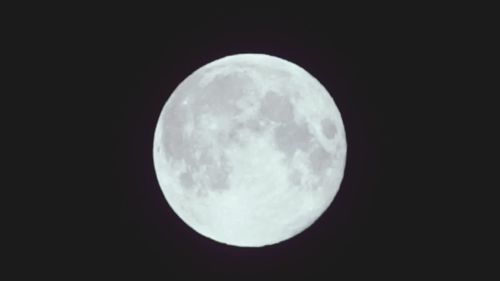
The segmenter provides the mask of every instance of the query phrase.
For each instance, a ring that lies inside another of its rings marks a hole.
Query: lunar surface
[[[202,235],[218,242],[241,247],[258,247],[278,243],[293,237],[313,224],[331,204],[340,186],[343,177],[346,157],[346,137],[340,113],[330,94],[314,77],[298,65],[277,57],[261,54],[239,54],[221,58],[203,66],[182,81],[168,99],[160,114],[154,136],[153,153],[154,166],[159,183],[167,202],[178,216],[189,226]]]

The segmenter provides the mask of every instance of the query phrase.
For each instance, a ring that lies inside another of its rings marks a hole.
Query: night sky
[[[64,94],[57,101],[64,113],[53,117],[63,123],[71,115],[71,125],[61,125],[57,131],[64,139],[53,147],[67,160],[57,172],[63,191],[54,195],[53,227],[39,222],[48,239],[39,255],[56,255],[47,266],[68,276],[153,277],[158,280],[339,280],[346,278],[385,278],[405,280],[409,277],[445,276],[454,270],[461,252],[449,226],[461,219],[448,208],[461,203],[447,197],[450,183],[443,174],[450,173],[442,160],[453,154],[453,145],[438,136],[449,129],[446,104],[450,95],[441,82],[440,68],[450,56],[440,44],[445,29],[406,13],[377,15],[367,12],[347,16],[341,10],[248,8],[243,5],[239,8],[182,10],[171,8],[152,13],[116,7],[81,14],[64,28],[64,21],[51,24],[62,28],[57,36],[62,57],[60,72],[65,72]],[[319,80],[332,95],[342,115],[347,137],[347,159],[344,179],[332,204],[316,223],[294,238],[266,248],[238,248],[217,243],[196,233],[177,217],[164,199],[154,172],[152,154],[153,134],[160,111],[175,87],[194,70],[215,59],[238,53],[263,53],[277,56],[298,64]]]

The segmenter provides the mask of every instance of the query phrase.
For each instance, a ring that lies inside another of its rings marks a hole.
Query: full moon
[[[340,113],[332,97],[321,83],[300,66],[280,58],[263,54],[238,54],[220,58],[199,68],[180,83],[168,99],[160,114],[154,135],[153,152],[154,167],[159,184],[166,200],[173,210],[187,225],[200,234],[218,242],[238,247],[259,247],[275,244],[291,238],[300,233],[313,224],[331,204],[340,186],[344,172],[347,147],[344,127]]]

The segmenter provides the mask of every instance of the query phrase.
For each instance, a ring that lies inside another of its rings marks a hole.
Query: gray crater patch
[[[269,124],[263,119],[251,118],[249,119],[244,121],[240,121],[238,122],[231,128],[229,133],[230,137],[235,138],[235,135],[244,130],[247,130],[251,132],[256,134],[260,134],[264,132]]]
[[[207,175],[209,176],[210,188],[213,190],[224,190],[229,188],[229,186],[227,180],[228,176],[228,172],[227,165],[215,166],[212,165],[207,167]]]
[[[179,178],[181,185],[186,188],[190,188],[193,187],[194,183],[191,172],[187,171],[189,172],[185,172],[180,175]]]
[[[329,139],[330,139],[334,138],[337,133],[337,128],[335,124],[332,120],[328,119],[323,119],[321,122],[322,131],[325,136]]]
[[[220,113],[227,113],[233,115],[240,111],[235,104],[237,100],[246,95],[251,88],[251,81],[249,77],[242,73],[235,73],[224,75],[217,75],[214,79],[204,90],[204,94],[196,98],[197,106],[201,106],[208,105],[211,112]]]
[[[187,114],[180,106],[167,112],[162,118],[166,125],[166,129],[162,131],[161,142],[160,141],[161,149],[166,151],[165,156],[171,158],[176,163],[184,162],[188,168],[187,170],[179,175],[179,179],[181,186],[188,189],[195,186],[196,181],[193,175],[199,172],[204,167],[206,167],[206,173],[208,177],[204,183],[208,186],[200,186],[201,189],[223,190],[229,188],[227,181],[228,169],[225,158],[221,157],[218,163],[214,157],[221,152],[213,153],[215,149],[211,146],[202,145],[204,143],[197,140],[197,133],[198,127],[196,124],[191,138],[187,137],[183,133],[183,127],[187,122]],[[198,149],[200,154],[197,158],[195,154]]]
[[[297,186],[301,184],[302,173],[299,171],[295,169],[291,171],[289,175],[290,182],[294,185],[298,185]]]
[[[272,122],[276,122],[276,126],[274,129],[274,138],[278,149],[285,153],[287,158],[291,158],[296,150],[300,150],[307,151],[309,145],[312,140],[312,136],[306,124],[296,124],[294,118],[294,108],[289,98],[285,96],[280,95],[273,91],[268,91],[261,102],[260,113],[264,120],[268,120]]]
[[[182,128],[174,125],[170,125],[168,129],[164,131],[161,140],[162,149],[164,149],[167,151],[166,156],[172,158],[176,160],[180,160],[184,159],[187,162],[191,162],[193,161],[191,148],[192,142],[183,137]]]
[[[263,119],[259,119],[261,120],[254,118],[247,120],[243,126],[241,127],[244,127],[256,133],[261,133],[266,129],[267,121],[266,123]]]
[[[210,186],[206,186],[212,190],[224,190],[229,188],[227,180],[230,170],[227,163],[227,159],[224,157],[220,157],[219,163],[216,162],[213,156],[210,152],[214,147],[207,147],[202,149],[199,160],[194,162],[191,167],[195,172],[199,171],[204,167],[206,167],[206,174],[208,177],[206,183]]]
[[[164,128],[160,137],[160,144],[162,149],[166,151],[165,155],[176,160],[181,160],[191,155],[190,147],[192,146],[191,141],[183,137],[183,127],[188,121],[188,114],[182,106],[173,106],[168,109],[170,110],[165,110],[160,117],[162,122],[161,124]],[[190,159],[185,159],[186,161],[190,161]]]
[[[287,157],[292,157],[296,150],[307,151],[309,147],[312,140],[312,136],[306,124],[299,125],[292,121],[280,125],[275,128],[274,135],[275,140],[277,147],[287,155]]]
[[[280,122],[286,122],[292,120],[294,115],[293,107],[289,99],[285,96],[281,96],[276,93],[272,91],[268,91],[262,100],[261,104],[260,111],[263,117],[273,121]]]
[[[327,151],[321,146],[317,146],[312,152],[309,157],[311,164],[312,169],[315,174],[320,175],[331,165],[334,159],[332,154],[331,154]]]

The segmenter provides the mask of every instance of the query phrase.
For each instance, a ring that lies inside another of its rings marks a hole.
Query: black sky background
[[[97,9],[75,15],[69,12],[60,20],[53,20],[47,28],[40,28],[37,43],[56,38],[57,47],[50,47],[50,54],[39,51],[49,63],[53,55],[59,58],[50,65],[61,75],[54,75],[62,94],[48,94],[51,109],[46,112],[54,129],[40,129],[39,136],[50,135],[56,138],[42,159],[58,162],[57,168],[50,168],[55,188],[48,191],[49,212],[35,222],[38,236],[30,255],[38,257],[40,270],[70,276],[182,280],[327,280],[371,278],[403,279],[458,275],[467,270],[461,262],[470,250],[466,228],[456,227],[472,216],[454,210],[463,203],[457,199],[468,179],[462,177],[452,184],[449,175],[461,173],[450,164],[458,145],[442,136],[466,126],[468,121],[450,122],[452,114],[458,109],[449,100],[461,101],[462,97],[447,86],[448,77],[444,67],[457,65],[457,52],[446,44],[457,32],[441,13],[426,13],[425,17],[417,16],[408,8],[395,13],[356,12],[349,16],[339,10],[290,8],[272,9],[242,8],[179,10],[173,7],[148,13],[130,8]],[[299,235],[280,244],[258,249],[230,247],[210,240],[194,232],[175,215],[164,199],[154,173],[152,157],[153,132],[161,109],[176,86],[196,69],[213,60],[236,53],[265,53],[283,58],[302,66],[322,83],[333,97],[343,117],[348,145],[345,175],[338,194],[330,207],[315,224]]]

